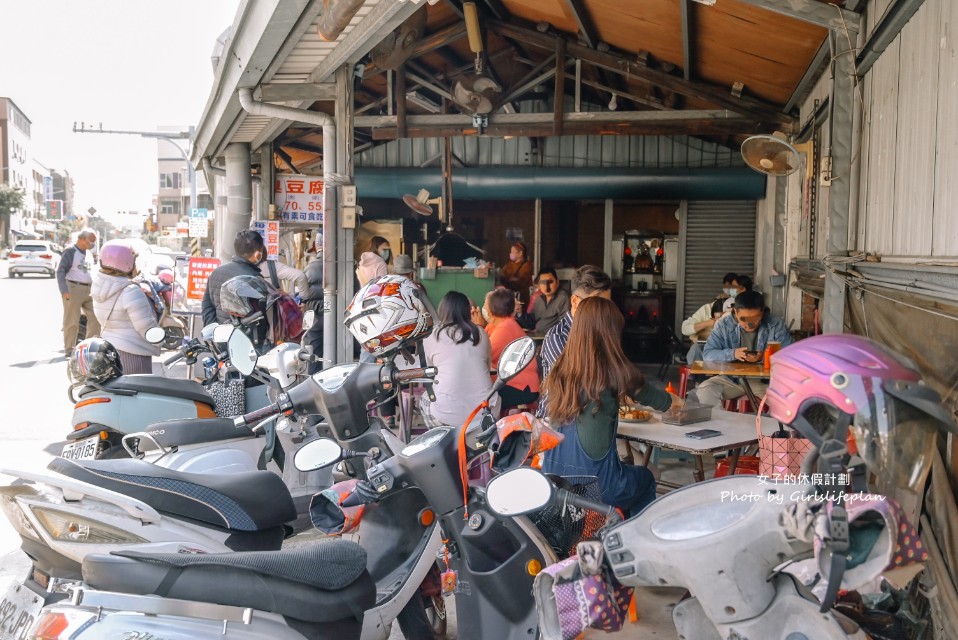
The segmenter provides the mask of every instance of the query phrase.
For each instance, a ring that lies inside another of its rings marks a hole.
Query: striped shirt
[[[543,381],[548,376],[557,359],[566,346],[573,321],[571,312],[567,312],[556,325],[547,332],[540,351],[540,365]],[[546,416],[547,402],[546,396],[543,392],[540,397],[536,416],[541,417]]]

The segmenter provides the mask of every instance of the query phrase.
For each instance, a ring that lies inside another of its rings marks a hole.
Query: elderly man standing
[[[63,251],[56,275],[63,304],[63,321],[62,325],[64,353],[69,354],[77,342],[81,311],[87,316],[86,338],[100,335],[100,326],[94,312],[91,294],[93,259],[91,250],[96,244],[96,233],[90,229],[80,231],[74,244]]]
[[[736,296],[732,314],[722,317],[715,325],[704,347],[704,359],[709,361],[758,363],[762,361],[764,351],[769,342],[779,342],[783,348],[792,342],[790,334],[783,320],[771,314],[765,306],[764,295],[755,291],[746,291]],[[745,389],[725,376],[714,376],[699,384],[694,392],[700,403],[716,406],[720,405],[723,400],[732,400],[745,395]],[[767,385],[760,383],[750,383],[756,397],[764,396]]]

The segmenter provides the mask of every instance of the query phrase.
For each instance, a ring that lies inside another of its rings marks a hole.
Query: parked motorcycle
[[[173,350],[178,349],[190,332],[187,322],[181,317],[172,314],[173,292],[174,279],[172,271],[168,269],[162,269],[155,275],[141,275],[133,280],[138,285],[152,305],[158,324],[166,333],[163,341],[159,343],[163,350]]]
[[[70,399],[75,402],[72,420],[73,428],[60,455],[75,460],[121,458],[133,455],[123,443],[142,441],[139,453],[152,449],[152,460],[163,459],[163,466],[196,472],[225,472],[261,468],[270,458],[261,459],[264,449],[263,442],[237,442],[250,439],[251,435],[237,432],[230,421],[218,417],[214,399],[207,390],[227,360],[226,343],[234,328],[230,325],[212,325],[204,329],[203,340],[191,339],[163,362],[166,367],[184,359],[194,365],[202,355],[207,354],[205,383],[154,375],[112,375],[106,379],[94,381],[89,378],[77,381],[70,389]],[[242,392],[245,407],[256,408],[269,404],[271,389],[274,394],[295,384],[305,376],[307,362],[315,359],[309,349],[285,342],[263,356],[259,386],[243,385]],[[160,343],[168,335],[164,330],[155,328],[147,331],[147,339],[154,343]],[[267,433],[267,454],[271,452],[274,434],[271,428]],[[201,449],[217,455],[203,457]],[[233,458],[226,455],[225,450],[235,451]],[[225,447],[224,440],[232,441]]]
[[[536,634],[535,611],[531,594],[532,578],[539,568],[556,560],[550,546],[526,518],[500,519],[487,509],[481,489],[471,490],[467,520],[459,462],[460,446],[467,460],[484,453],[496,430],[465,434],[462,427],[439,427],[405,445],[386,430],[371,428],[364,401],[403,380],[432,374],[428,369],[398,371],[388,359],[385,365],[352,364],[329,368],[281,395],[276,404],[236,419],[242,425],[283,411],[325,415],[335,440],[320,439],[304,446],[295,458],[302,469],[326,468],[355,451],[374,462],[364,471],[376,502],[368,506],[357,536],[368,557],[366,565],[378,591],[375,606],[365,607],[362,638],[385,638],[390,620],[419,594],[419,587],[441,548],[444,567],[443,582],[448,592],[455,592],[460,638],[527,638]],[[120,633],[143,632],[166,638],[301,638],[305,635],[294,628],[256,626],[273,612],[285,613],[282,597],[252,599],[246,590],[195,588],[237,565],[236,555],[124,554],[86,556],[82,566],[88,586],[73,586],[70,602],[47,606],[38,624],[67,623],[69,634],[49,637],[108,638]],[[263,583],[265,574],[282,582],[292,580],[294,566],[278,569],[268,554],[256,554],[265,559],[242,558],[243,571],[232,576],[249,584]],[[500,385],[529,363],[535,351],[531,340],[523,339],[508,347],[500,359]],[[239,331],[230,338],[230,360],[242,371],[254,367],[257,355]],[[347,598],[339,606],[355,610],[361,602]],[[143,618],[142,612],[164,612],[163,618]],[[236,620],[223,624],[228,613]]]
[[[781,564],[812,553],[812,543],[791,537],[781,518],[785,508],[778,495],[814,495],[814,487],[770,482],[763,484],[754,476],[733,476],[696,483],[670,492],[627,521],[615,518],[601,533],[606,562],[622,585],[637,587],[686,587],[693,597],[681,601],[673,608],[673,621],[679,637],[712,640],[735,638],[842,640],[869,638],[852,621],[833,610],[821,613],[819,601],[793,576],[777,569]],[[552,481],[535,469],[522,467],[492,479],[486,495],[491,509],[503,518],[540,510],[549,504],[563,503],[611,515],[611,507],[591,502],[553,485]],[[544,639],[562,638],[554,602],[538,599]]]

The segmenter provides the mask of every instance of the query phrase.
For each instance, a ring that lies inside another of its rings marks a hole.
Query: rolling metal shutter
[[[683,312],[682,319],[687,318],[703,304],[713,299],[719,293],[723,275],[729,272],[745,274],[755,279],[754,267],[756,222],[757,209],[755,201],[688,201],[685,230],[685,267]]]

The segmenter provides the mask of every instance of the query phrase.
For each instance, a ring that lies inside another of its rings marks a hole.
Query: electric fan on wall
[[[794,172],[801,166],[802,160],[799,152],[780,135],[763,135],[750,136],[742,143],[741,150],[742,157],[748,166],[754,170],[767,175],[780,176],[786,176]]]

